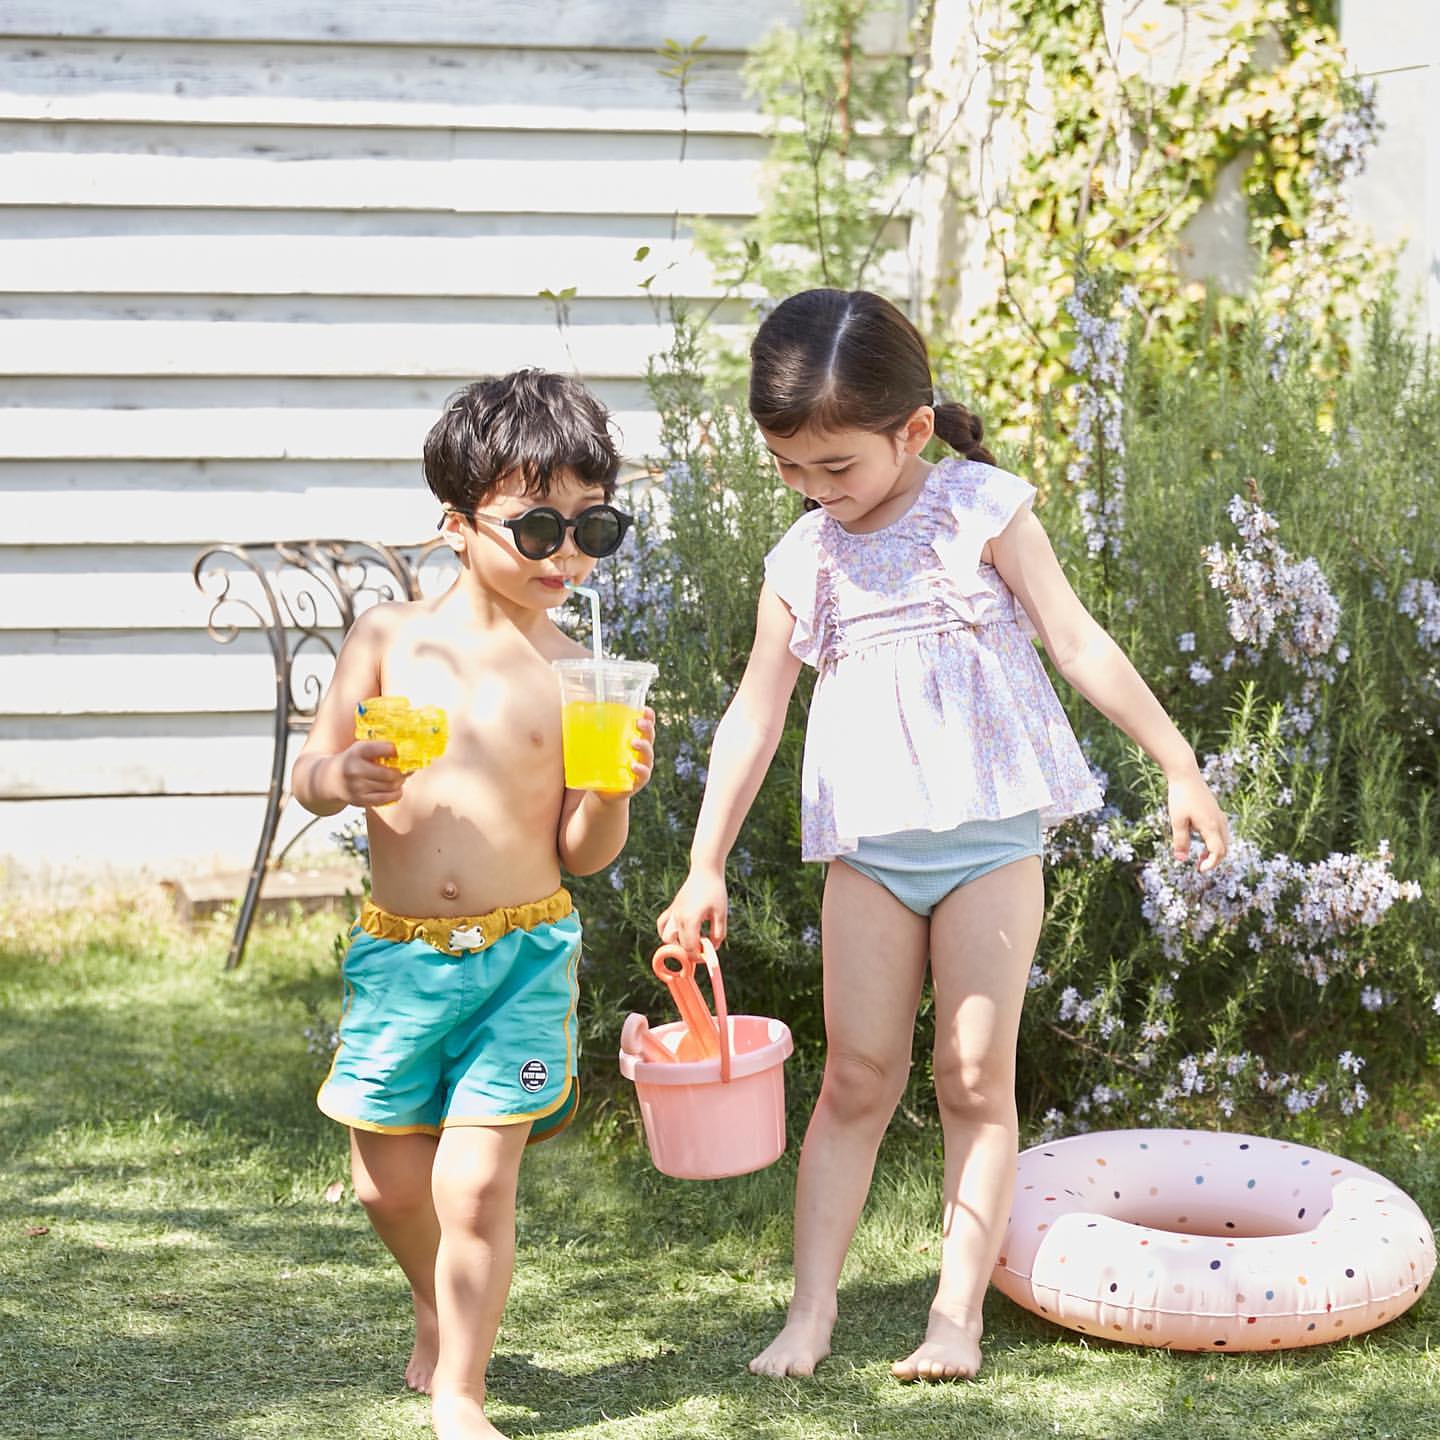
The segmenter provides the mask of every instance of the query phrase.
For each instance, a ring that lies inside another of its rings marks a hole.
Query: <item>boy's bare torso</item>
[[[414,705],[440,705],[449,713],[447,752],[430,766],[409,776],[401,801],[367,812],[375,903],[396,914],[415,916],[468,916],[544,898],[561,884],[556,836],[565,795],[559,692],[549,661],[586,652],[542,617],[531,633],[480,627],[455,592],[440,599],[386,607],[379,620],[378,677],[380,693],[406,695]]]

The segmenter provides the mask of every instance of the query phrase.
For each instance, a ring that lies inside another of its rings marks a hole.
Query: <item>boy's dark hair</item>
[[[620,461],[606,408],[578,381],[568,376],[531,368],[477,381],[452,394],[424,444],[424,471],[428,486],[444,506],[471,516],[506,474],[519,470],[526,494],[547,496],[552,478],[562,469],[573,471],[584,484],[602,486],[607,500],[613,495]]]
[[[823,432],[851,428],[892,435],[920,405],[934,407],[936,435],[966,458],[994,465],[992,454],[982,445],[983,425],[979,418],[957,402],[937,404],[924,340],[905,315],[886,299],[870,292],[815,289],[796,294],[780,304],[761,325],[751,346],[749,409],[759,425],[775,434],[789,437],[807,426]]]

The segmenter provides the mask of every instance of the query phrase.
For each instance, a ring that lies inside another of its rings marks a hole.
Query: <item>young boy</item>
[[[484,1414],[485,1374],[512,1275],[517,1170],[524,1145],[556,1134],[572,1118],[577,1100],[575,1011],[581,927],[559,873],[589,874],[609,864],[625,845],[630,794],[571,791],[564,786],[559,692],[550,661],[589,653],[558,631],[549,614],[623,538],[629,519],[610,505],[619,463],[604,409],[577,381],[536,369],[473,384],[453,396],[424,444],[425,479],[445,509],[440,528],[461,566],[456,583],[439,598],[375,606],[354,622],[293,773],[293,793],[308,810],[327,816],[348,804],[367,807],[373,886],[343,965],[345,1009],[335,1063],[317,1098],[322,1111],[350,1127],[353,1182],[374,1226],[410,1281],[417,1332],[405,1382],[433,1394],[433,1427],[443,1440],[500,1435]],[[449,746],[439,761],[406,777],[377,762],[394,751],[388,742],[353,740],[357,701],[393,693],[449,712]],[[655,716],[647,708],[633,744],[635,790],[649,781]]]

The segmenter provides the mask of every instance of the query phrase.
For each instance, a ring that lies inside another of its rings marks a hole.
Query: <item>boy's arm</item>
[[[1174,858],[1187,859],[1192,828],[1201,833],[1207,853],[1199,868],[1208,872],[1224,857],[1229,843],[1227,820],[1202,778],[1193,750],[1122,650],[1084,607],[1063,573],[1041,523],[1026,506],[991,543],[993,564],[1029,614],[1050,657],[1066,681],[1133,740],[1160,766],[1168,781]]]
[[[406,776],[378,763],[379,757],[395,755],[394,745],[386,741],[355,741],[354,730],[357,703],[381,692],[381,660],[390,627],[385,605],[364,612],[351,626],[337,659],[335,672],[317,710],[312,726],[292,770],[291,791],[303,807],[320,816],[333,815],[348,805],[371,807],[392,803],[401,797]]]
[[[655,722],[654,710],[646,706],[638,726],[638,735],[633,745],[635,757],[631,767],[635,779],[632,791],[615,793],[579,790],[566,790],[557,835],[557,852],[561,864],[573,875],[586,875],[594,873],[613,861],[623,848],[628,834],[629,801],[648,781],[653,771]]]
[[[656,924],[662,939],[674,938],[691,953],[698,953],[701,928],[708,921],[710,937],[716,945],[724,942],[728,907],[724,879],[725,863],[772,760],[782,734],[788,704],[802,663],[789,649],[794,627],[794,616],[767,582],[759,595],[755,641],[742,680],[714,733],[705,790],[691,848],[691,869],[683,886]]]

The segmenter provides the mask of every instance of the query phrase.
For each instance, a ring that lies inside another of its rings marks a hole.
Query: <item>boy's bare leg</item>
[[[399,1263],[410,1284],[415,1318],[415,1339],[404,1382],[412,1389],[429,1393],[438,1350],[435,1287],[435,1260],[440,1236],[431,1193],[431,1173],[438,1138],[427,1134],[394,1135],[351,1129],[352,1176],[356,1192],[380,1238]]]
[[[434,1377],[432,1417],[439,1440],[471,1440],[502,1435],[485,1417],[486,1373],[511,1281],[515,1246],[515,1196],[519,1165],[530,1130],[528,1123],[505,1126],[454,1126],[442,1132],[432,1173],[433,1197],[441,1231],[435,1271],[440,1350]]]
[[[943,1242],[940,1278],[922,1345],[891,1368],[900,1379],[934,1381],[973,1377],[979,1370],[982,1304],[1008,1220],[1013,1194],[1017,1144],[1014,1067],[1017,1033],[1031,965],[1043,918],[1044,895],[1040,859],[1032,857],[996,869],[948,895],[931,916],[932,971],[936,1017],[935,1080],[945,1151]]]
[[[867,1194],[879,1145],[907,1080],[917,1003],[925,970],[928,922],[901,904],[882,887],[842,862],[833,862],[827,875],[822,922],[827,1057],[822,1088],[802,1146],[795,1202],[795,1287],[785,1326],[769,1346],[749,1363],[751,1372],[773,1376],[808,1375],[829,1352],[843,1262]]]

